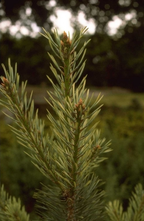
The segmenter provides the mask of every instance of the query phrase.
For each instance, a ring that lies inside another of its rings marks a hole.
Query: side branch
[[[10,126],[12,130],[17,136],[19,143],[20,143],[28,149],[31,150],[31,154],[27,153],[32,159],[33,160],[35,165],[45,176],[49,178],[55,183],[62,189],[63,189],[62,185],[59,180],[56,174],[52,164],[53,156],[49,157],[49,149],[51,148],[51,144],[48,138],[44,134],[44,124],[38,117],[38,113],[36,112],[35,116],[33,119],[34,111],[34,103],[32,100],[32,95],[28,101],[26,91],[25,93],[26,84],[22,84],[21,93],[21,97],[20,97],[17,89],[18,89],[17,79],[20,77],[18,75],[15,70],[15,75],[11,73],[13,73],[13,69],[11,65],[9,60],[9,71],[8,73],[4,67],[4,69],[6,77],[1,77],[2,82],[0,90],[5,97],[6,97],[6,101],[1,100],[0,103],[2,105],[9,109],[14,115],[15,119],[13,118],[17,126],[17,128],[12,126]]]

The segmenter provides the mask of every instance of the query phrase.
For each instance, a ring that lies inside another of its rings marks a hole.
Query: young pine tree
[[[78,52],[77,47],[80,41],[87,29],[85,28],[79,33],[75,33],[72,39],[64,32],[61,38],[58,35],[56,30],[54,33],[54,39],[44,30],[43,36],[47,38],[54,54],[54,56],[48,53],[52,61],[50,68],[58,82],[55,85],[52,80],[47,76],[52,85],[54,90],[52,92],[48,91],[49,98],[47,102],[53,108],[54,116],[49,111],[47,116],[51,123],[51,127],[52,135],[45,134],[44,129],[44,122],[38,118],[38,111],[34,112],[34,102],[32,99],[32,93],[27,99],[26,86],[26,82],[19,87],[19,76],[17,73],[17,66],[13,70],[9,59],[8,66],[8,71],[3,67],[5,73],[5,77],[1,77],[2,82],[1,87],[1,91],[6,99],[1,100],[1,104],[12,112],[16,127],[10,126],[12,130],[16,135],[19,143],[28,149],[27,154],[31,157],[34,164],[47,179],[51,180],[52,184],[48,186],[43,186],[42,191],[38,191],[35,196],[43,212],[41,216],[43,220],[61,220],[74,221],[83,220],[87,221],[91,220],[102,220],[103,214],[103,192],[99,188],[100,181],[94,172],[95,167],[104,159],[101,155],[106,152],[110,151],[109,142],[105,144],[105,139],[101,139],[97,126],[93,122],[100,110],[98,103],[101,99],[100,95],[93,103],[93,97],[89,95],[89,90],[85,88],[86,80],[85,76],[79,84],[78,83],[85,65],[84,57],[86,52],[85,48],[89,41],[85,42]]]
[[[73,35],[72,39],[64,32],[61,38],[55,30],[53,39],[49,33],[44,30],[43,36],[47,38],[53,52],[54,56],[48,53],[52,61],[50,68],[54,75],[57,81],[57,85],[47,76],[53,87],[53,91],[48,91],[48,104],[52,107],[54,115],[48,110],[48,119],[51,123],[51,134],[45,133],[44,122],[38,118],[38,111],[34,112],[34,102],[32,99],[32,92],[28,99],[26,89],[26,83],[22,82],[21,87],[19,85],[20,78],[17,72],[17,66],[13,69],[9,59],[8,64],[8,70],[3,66],[5,77],[1,76],[2,83],[0,89],[5,98],[0,100],[0,104],[8,109],[12,113],[14,117],[10,116],[15,122],[15,127],[9,125],[17,137],[18,142],[26,148],[26,152],[32,160],[34,164],[47,179],[50,180],[49,185],[43,185],[42,190],[36,191],[35,196],[39,209],[39,220],[48,221],[48,220],[55,221],[98,221],[107,220],[104,218],[105,212],[104,200],[103,197],[104,193],[100,187],[101,183],[95,172],[95,168],[104,160],[103,154],[109,151],[110,142],[105,143],[105,139],[101,139],[99,130],[97,128],[97,124],[93,124],[100,110],[99,103],[101,96],[95,97],[90,95],[89,90],[85,87],[86,83],[86,77],[80,80],[85,64],[84,56],[86,52],[85,48],[89,41],[85,42],[82,47],[78,50],[78,46],[80,41],[87,29],[86,27],[83,30]],[[2,221],[30,221],[29,216],[21,206],[20,201],[8,196],[2,186],[0,194],[0,217]],[[111,203],[107,210],[109,216],[113,218],[113,207]]]

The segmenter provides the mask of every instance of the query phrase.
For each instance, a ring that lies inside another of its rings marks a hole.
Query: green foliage
[[[97,173],[102,180],[105,180],[104,188],[106,192],[107,200],[111,200],[118,199],[122,201],[125,209],[127,208],[128,203],[128,199],[131,195],[131,191],[133,190],[137,183],[144,183],[144,179],[143,175],[144,171],[143,163],[144,153],[144,148],[143,150],[144,143],[143,130],[144,132],[143,120],[144,122],[143,114],[143,110],[138,110],[136,111],[132,109],[124,109],[113,107],[106,107],[104,106],[99,117],[100,122],[98,126],[102,128],[102,132],[107,139],[112,139],[112,143],[111,148],[112,146],[113,151],[108,154],[108,161],[103,162],[99,168],[97,169]]]
[[[102,134],[108,139],[106,140],[112,139],[112,143],[111,148],[114,150],[107,155],[109,160],[104,161],[101,166],[96,168],[96,173],[104,182],[103,188],[106,192],[106,201],[118,199],[123,202],[124,210],[127,208],[128,203],[128,199],[137,183],[144,183],[144,169],[143,165],[144,151],[144,139],[143,135],[144,127],[143,123],[144,119],[142,108],[135,110],[136,107],[131,105],[129,101],[130,106],[124,106],[123,108],[108,106],[104,105],[95,122],[99,121],[98,127],[102,129]],[[1,181],[5,186],[9,193],[17,197],[19,196],[26,207],[27,211],[31,212],[33,209],[33,202],[32,198],[34,189],[41,188],[40,182],[46,183],[46,181],[40,173],[33,166],[29,160],[24,154],[21,146],[17,144],[13,134],[3,121],[1,118],[0,137],[0,142],[1,150],[0,159],[1,165],[0,167]],[[50,133],[50,125],[46,118],[45,120],[45,128],[46,132]],[[44,117],[43,109],[39,114]],[[141,99],[141,95],[137,95],[137,99]],[[106,97],[109,99],[109,95],[101,100],[106,100]],[[115,100],[119,99],[119,95],[117,99],[115,94]],[[127,95],[131,98],[133,95]]]
[[[19,221],[17,220],[25,221],[29,221],[29,216],[25,211],[24,207],[21,206],[21,203],[19,199],[17,201],[15,197],[9,197],[7,193],[5,191],[3,185],[0,190],[0,216],[1,220],[6,221]]]
[[[6,126],[6,123],[2,120],[1,119],[0,134],[0,163],[1,161],[0,169],[0,182],[3,183],[6,189],[9,193],[11,195],[15,196],[16,198],[20,197],[21,201],[25,205],[26,209],[28,212],[32,212],[35,202],[34,198],[33,200],[33,195],[34,189],[37,189],[41,187],[40,182],[44,182],[45,183],[46,181],[40,172],[36,169],[24,152],[22,146],[17,143],[16,139],[10,130],[11,129]]]
[[[129,206],[126,212],[123,211],[123,208],[120,202],[116,200],[112,203],[110,202],[107,207],[106,209],[111,221],[126,221],[124,220],[131,221],[143,221],[144,219],[144,194],[143,189],[141,184],[138,184],[135,188],[135,192],[133,193],[131,198],[129,201]]]
[[[85,28],[79,34],[75,33],[72,39],[64,32],[61,40],[55,30],[55,41],[46,30],[44,35],[48,40],[55,57],[49,53],[49,56],[53,63],[50,67],[56,79],[58,84],[54,84],[51,78],[47,76],[54,88],[54,92],[48,92],[49,98],[47,101],[55,113],[56,119],[48,110],[48,119],[52,125],[52,135],[45,134],[44,127],[44,122],[38,118],[38,111],[34,112],[34,103],[31,92],[29,99],[27,96],[26,89],[26,83],[22,82],[21,89],[19,86],[19,76],[17,73],[17,65],[13,70],[9,59],[8,68],[8,72],[3,65],[5,77],[1,77],[2,83],[1,91],[7,99],[0,101],[2,105],[12,112],[13,116],[8,116],[15,120],[16,126],[10,125],[12,131],[16,134],[18,142],[28,149],[26,152],[31,158],[34,164],[44,176],[53,183],[42,190],[35,195],[42,206],[44,211],[41,215],[44,219],[51,220],[55,219],[58,220],[89,220],[102,219],[103,209],[103,192],[99,188],[100,182],[93,170],[105,159],[102,154],[110,151],[109,145],[110,143],[100,138],[100,134],[97,128],[97,124],[92,124],[100,110],[98,103],[101,98],[100,96],[91,104],[92,97],[89,97],[89,90],[85,88],[86,78],[84,77],[82,81],[78,84],[79,79],[85,66],[84,56],[86,52],[85,47],[89,41],[85,42],[78,52],[76,50],[80,41],[87,29]],[[57,61],[56,56],[60,60],[61,66]]]

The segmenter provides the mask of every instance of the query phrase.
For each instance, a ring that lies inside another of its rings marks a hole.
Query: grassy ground
[[[108,106],[112,106],[125,107],[132,105],[134,104],[132,103],[136,103],[144,107],[144,93],[134,93],[124,89],[118,88],[90,88],[90,90],[96,97],[100,92],[102,96],[103,94],[104,96],[102,100],[102,103]],[[29,91],[33,90],[34,92],[34,98],[37,104],[38,103],[45,103],[45,101],[44,97],[48,97],[47,93],[45,92],[48,90],[52,90],[51,88],[45,87],[30,87],[29,85],[28,90]]]
[[[144,107],[144,93],[134,93],[124,89],[118,88],[90,88],[90,90],[93,94],[94,92],[95,98],[100,92],[102,96],[103,94],[103,98],[101,102],[102,103],[105,105],[109,106],[126,107],[127,107],[134,104],[141,105],[139,106]],[[32,90],[33,92],[33,96],[36,104],[46,104],[44,97],[48,98],[47,91],[52,90],[52,88],[50,87],[40,86],[42,87],[34,86],[29,86],[27,87],[28,95]],[[0,96],[1,98],[1,94]]]
[[[131,105],[136,104],[136,103],[143,107],[144,107],[144,93],[134,93],[130,91],[124,89],[118,88],[93,88],[91,89],[94,93],[95,90],[96,96],[100,91],[103,96],[102,103],[108,106],[113,106],[122,107],[127,107]]]
[[[134,104],[132,103],[136,103],[142,106],[143,108],[144,106],[144,92],[143,94],[139,94],[128,92],[130,93],[125,93],[109,94],[103,98],[103,103],[108,105],[109,106],[113,106],[126,107],[132,105]]]

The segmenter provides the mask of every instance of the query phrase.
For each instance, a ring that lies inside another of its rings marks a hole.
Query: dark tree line
[[[50,16],[54,13],[55,7],[61,7],[66,9],[70,9],[75,17],[79,11],[83,11],[85,14],[87,19],[92,18],[94,19],[97,26],[96,32],[91,37],[91,42],[89,43],[86,57],[87,61],[86,67],[84,73],[88,75],[88,84],[95,86],[117,86],[127,88],[139,92],[144,92],[144,39],[144,1],[128,0],[115,0],[117,1],[109,0],[105,1],[91,0],[87,1],[85,0],[77,1],[73,0],[69,1],[65,0],[55,1],[56,3],[54,8],[50,5],[50,1],[36,0],[11,1],[7,0],[3,0],[0,6],[3,13],[0,14],[1,21],[10,18],[12,24],[19,20],[30,29],[26,19],[22,19],[22,13],[25,13],[26,8],[29,7],[33,10],[28,19],[32,22],[35,21],[39,27],[45,27],[48,31],[53,26],[50,20]],[[41,37],[34,38],[21,36],[23,37],[19,39],[12,37],[8,32],[1,35],[0,41],[1,47],[1,58],[2,62],[7,63],[7,58],[11,57],[13,62],[17,62],[19,71],[23,80],[28,79],[30,84],[39,84],[44,80],[46,75],[51,73],[49,69],[49,59],[46,52],[49,50],[47,42]],[[118,30],[117,35],[113,36],[109,36],[107,32],[108,22],[112,20],[114,15],[122,19],[125,25]],[[125,20],[125,14],[135,14],[129,21]],[[80,25],[75,21],[72,27],[76,28]]]

